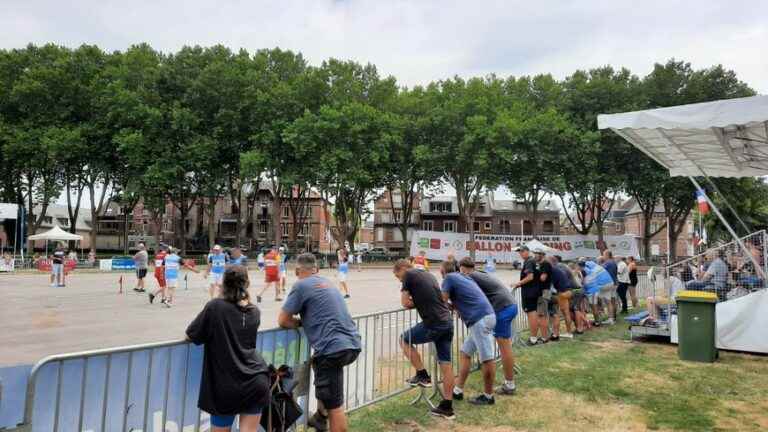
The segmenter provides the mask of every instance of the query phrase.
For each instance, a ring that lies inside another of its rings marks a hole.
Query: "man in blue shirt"
[[[313,350],[312,365],[315,375],[315,386],[318,403],[318,411],[309,421],[310,426],[318,430],[326,430],[326,422],[330,419],[330,430],[334,432],[345,432],[348,427],[343,407],[344,401],[343,367],[356,361],[361,349],[361,339],[357,328],[349,312],[340,292],[329,280],[318,275],[316,260],[313,254],[306,253],[298,256],[296,263],[296,275],[299,280],[295,283],[278,316],[278,326],[285,328],[296,328],[302,326]]]
[[[239,265],[247,268],[247,256],[243,255],[241,250],[238,246],[231,249],[231,254],[229,258],[229,265]]]
[[[493,332],[496,324],[496,316],[493,308],[485,295],[475,281],[468,276],[454,271],[455,263],[444,261],[441,270],[444,277],[441,289],[443,298],[454,306],[470,332],[461,349],[460,362],[460,368],[466,368],[471,361],[471,356],[477,351],[480,359],[484,383],[484,393],[469,401],[476,405],[491,405],[495,403],[494,397],[495,363]],[[463,391],[460,387],[454,386],[454,399],[463,398]]]
[[[615,321],[616,317],[618,295],[617,291],[618,287],[618,266],[614,259],[611,251],[606,249],[603,253],[602,258],[602,266],[608,273],[610,275],[613,282],[613,286],[611,290],[610,299],[606,298],[607,307],[609,311],[609,315],[608,324],[611,321]]]

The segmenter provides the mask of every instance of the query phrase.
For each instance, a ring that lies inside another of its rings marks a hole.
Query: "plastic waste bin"
[[[714,362],[718,356],[718,352],[715,346],[716,316],[715,312],[717,299],[716,294],[708,292],[686,290],[678,293],[676,297],[678,316],[678,327],[679,339],[678,350],[679,358],[683,360],[706,362]]]

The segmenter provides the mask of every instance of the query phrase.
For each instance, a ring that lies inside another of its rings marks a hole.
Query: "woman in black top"
[[[188,327],[186,333],[189,339],[197,345],[204,344],[204,360],[198,404],[199,408],[211,414],[212,430],[216,432],[229,431],[236,415],[240,415],[239,430],[245,432],[258,431],[262,411],[269,403],[269,380],[266,363],[255,348],[260,319],[260,310],[251,303],[247,289],[249,285],[247,270],[241,266],[230,266],[225,270],[221,297],[209,301],[201,312]]]
[[[638,307],[638,301],[636,292],[636,288],[638,283],[637,268],[637,262],[633,256],[629,256],[628,259],[629,279],[630,279],[629,287],[629,291],[632,304],[634,309]]]

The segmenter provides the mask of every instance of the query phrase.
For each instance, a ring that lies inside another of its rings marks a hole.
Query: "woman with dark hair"
[[[187,338],[197,345],[204,344],[204,359],[198,405],[203,410],[211,414],[212,432],[229,432],[235,417],[239,415],[239,430],[245,432],[256,432],[259,428],[261,413],[269,402],[270,384],[267,365],[255,348],[260,319],[260,310],[251,303],[248,291],[249,282],[247,270],[241,266],[228,266],[224,272],[221,296],[209,301],[186,330]]]

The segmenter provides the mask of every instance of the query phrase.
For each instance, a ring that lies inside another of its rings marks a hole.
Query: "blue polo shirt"
[[[618,270],[616,262],[612,259],[611,260],[607,260],[602,266],[608,273],[611,277],[613,281],[614,284],[618,284]]]
[[[441,291],[448,294],[451,301],[458,311],[461,318],[467,326],[471,326],[487,315],[493,315],[494,311],[489,301],[481,289],[474,280],[467,276],[457,272],[446,274],[442,284]]]

